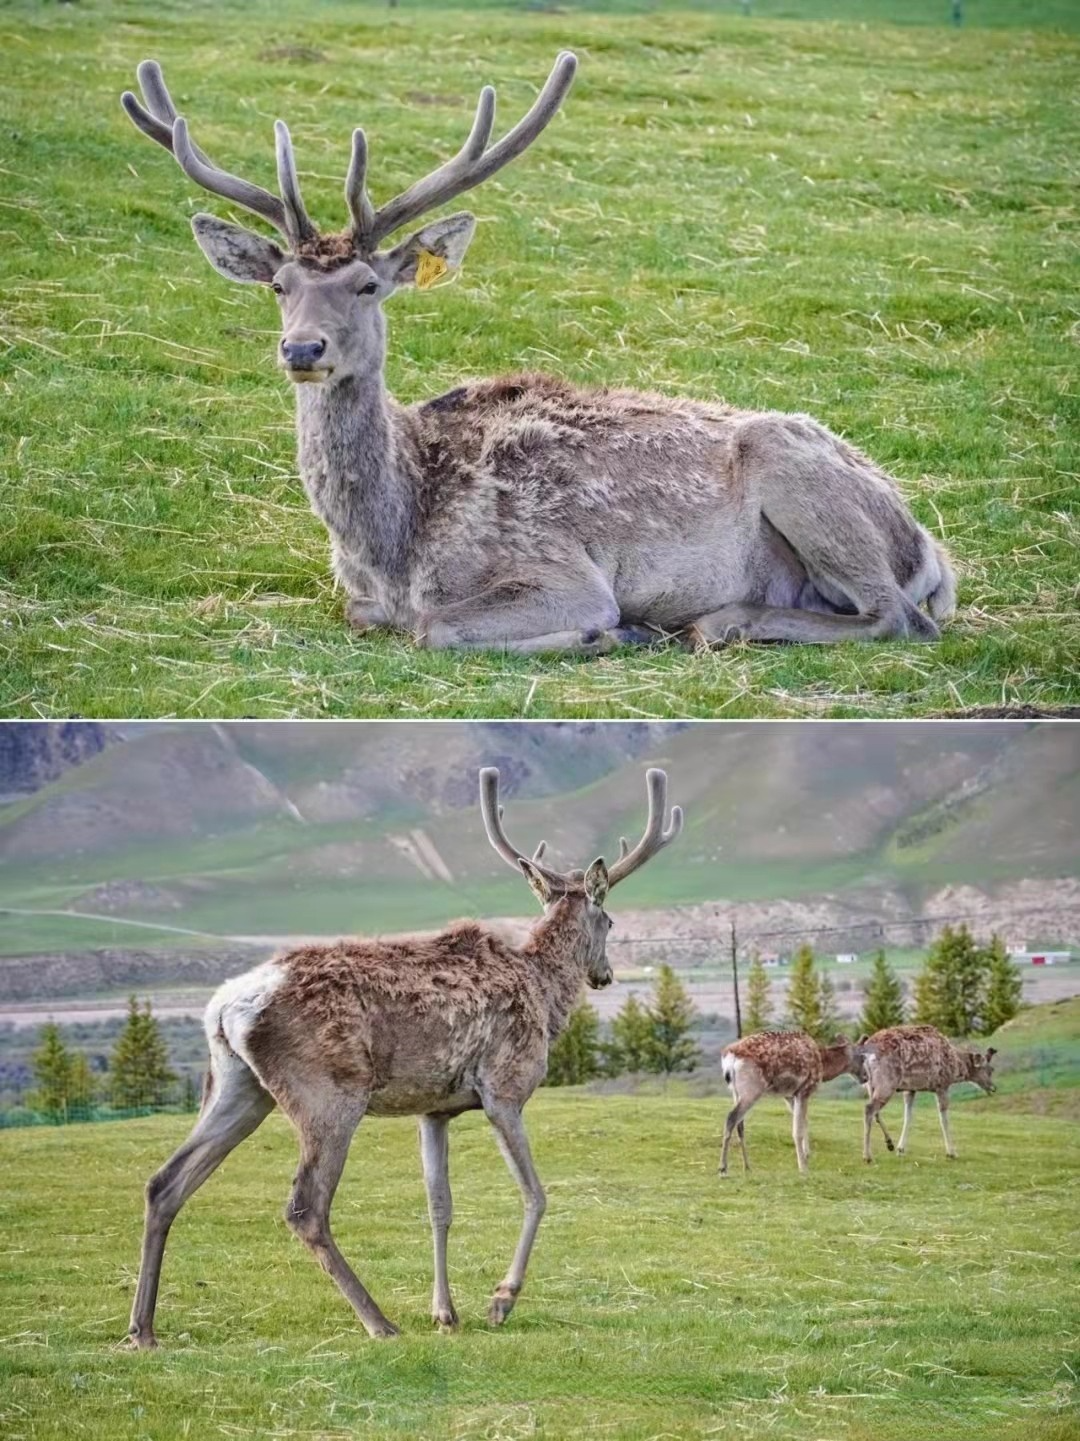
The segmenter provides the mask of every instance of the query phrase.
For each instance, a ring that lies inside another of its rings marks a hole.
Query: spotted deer
[[[373,1338],[398,1334],[349,1266],[330,1232],[330,1210],[354,1132],[364,1116],[418,1116],[421,1159],[434,1242],[433,1320],[444,1329],[458,1325],[447,1273],[447,1238],[453,1213],[448,1173],[448,1122],[465,1111],[483,1109],[524,1200],[524,1223],[509,1269],[494,1293],[487,1318],[493,1325],[506,1321],[516,1301],[546,1202],[522,1121],[522,1109],[545,1075],[549,1046],[563,1028],[583,982],[600,989],[613,980],[605,949],[611,921],[605,909],[607,893],[678,836],[684,817],[676,805],[665,825],[666,773],[655,768],[647,772],[648,820],[633,850],[624,839],[610,869],[598,858],[585,870],[557,871],[542,863],[543,842],[529,859],[507,839],[498,800],[499,772],[491,767],[480,772],[482,815],[488,839],[501,858],[523,874],[544,910],[523,944],[514,948],[489,926],[465,920],[430,938],[343,941],[295,948],[222,985],[209,1004],[205,1020],[210,1056],[209,1083],[193,1133],[147,1184],[142,1257],[129,1331],[133,1348],[155,1347],[154,1316],[166,1239],[181,1206],[278,1105],[299,1134],[300,1160],[285,1215],[288,1224],[334,1280]]]
[[[723,1049],[722,1070],[735,1104],[726,1118],[719,1173],[726,1177],[728,1150],[733,1132],[737,1131],[745,1173],[750,1171],[744,1135],[744,1119],[755,1103],[765,1094],[782,1095],[793,1114],[792,1130],[799,1172],[806,1174],[809,1155],[807,1116],[809,1099],[820,1084],[847,1072],[861,1077],[861,1059],[857,1045],[845,1040],[824,1047],[803,1031],[778,1032],[767,1031],[746,1036]]]
[[[968,1080],[989,1094],[993,1094],[992,1060],[997,1051],[990,1047],[984,1052],[956,1046],[936,1028],[925,1024],[886,1028],[860,1040],[859,1047],[863,1054],[868,1100],[865,1107],[863,1157],[871,1163],[871,1131],[875,1118],[884,1136],[887,1150],[904,1154],[917,1091],[934,1091],[947,1158],[955,1159],[957,1155],[950,1136],[948,1123],[949,1089],[954,1085]],[[880,1115],[883,1108],[898,1090],[904,1093],[904,1120],[899,1142],[895,1147]]]
[[[547,375],[527,373],[467,382],[436,398],[402,406],[386,392],[384,303],[399,288],[422,284],[461,265],[476,225],[467,211],[433,220],[385,249],[393,234],[492,176],[530,146],[556,114],[574,79],[576,58],[563,52],[527,115],[493,145],[494,90],[483,88],[470,134],[458,154],[376,210],[368,194],[368,140],[355,129],[345,189],[351,224],[342,232],[320,233],[304,207],[288,128],[275,122],[279,196],[218,168],[194,142],[153,60],[138,66],[143,102],[127,91],[122,102],[134,125],[173,155],[192,182],[261,218],[280,232],[280,243],[205,213],[191,220],[197,242],[213,266],[229,280],[263,285],[277,297],[283,324],[277,359],[296,388],[299,469],[310,503],[329,531],[334,573],[347,594],[346,618],[356,629],[389,628],[410,632],[426,647],[589,654],[673,636],[701,645],[732,640],[815,642],[938,637],[937,623],[954,608],[954,581],[946,553],[912,516],[893,480],[864,455],[806,415],[748,411],[726,404],[608,388],[589,389]]]

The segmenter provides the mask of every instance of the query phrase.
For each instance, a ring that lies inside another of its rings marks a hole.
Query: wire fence
[[[29,1105],[17,1105],[0,1111],[0,1130],[32,1128],[127,1120],[159,1115],[191,1115],[198,1111],[198,1103],[185,1099],[155,1102],[133,1107],[118,1107],[98,1102],[73,1102],[51,1109],[37,1109]]]

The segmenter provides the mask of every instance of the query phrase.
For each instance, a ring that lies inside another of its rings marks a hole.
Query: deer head
[[[988,1094],[993,1094],[996,1088],[992,1076],[992,1059],[997,1053],[995,1048],[989,1048],[985,1053],[978,1051],[972,1051],[966,1052],[968,1071],[966,1079],[976,1084]]]
[[[608,892],[674,839],[682,830],[683,812],[679,806],[672,806],[669,823],[665,826],[667,779],[665,771],[651,768],[647,773],[648,817],[642,837],[632,850],[624,837],[620,842],[620,857],[609,869],[602,858],[595,859],[587,870],[556,871],[541,863],[547,844],[541,840],[530,859],[508,840],[503,825],[503,812],[498,799],[499,769],[490,767],[480,771],[481,808],[487,836],[494,849],[509,865],[521,871],[548,916],[560,908],[577,923],[580,957],[587,983],[596,990],[610,984],[613,977],[606,953],[607,936],[613,924],[604,907]]]
[[[121,103],[136,127],[171,153],[188,176],[201,187],[248,210],[276,227],[285,245],[205,213],[191,220],[196,240],[213,266],[230,280],[268,285],[280,300],[283,331],[278,358],[292,381],[318,382],[380,372],[386,347],[381,304],[401,286],[428,283],[461,264],[473,234],[476,219],[466,211],[433,221],[385,252],[378,246],[404,226],[486,180],[520,154],[536,139],[558,110],[573,81],[578,61],[571,52],[562,52],[531,109],[499,142],[489,146],[495,111],[495,92],[489,85],[482,89],[470,134],[458,154],[377,210],[367,194],[367,142],[363,129],[355,129],[345,191],[352,224],[342,233],[321,234],[310,221],[301,197],[289,130],[281,119],[275,122],[279,196],[219,168],[191,141],[186,120],[178,114],[156,61],[143,61],[137,73],[145,104],[126,91]]]

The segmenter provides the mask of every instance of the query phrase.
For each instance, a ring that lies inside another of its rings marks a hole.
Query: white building
[[[1016,965],[1058,965],[1071,963],[1072,958],[1070,951],[1031,950],[1010,952],[1010,958]]]

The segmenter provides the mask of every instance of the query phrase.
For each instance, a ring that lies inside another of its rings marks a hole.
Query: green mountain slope
[[[768,723],[716,727],[427,725],[177,725],[140,731],[69,771],[28,799],[0,807],[0,905],[131,918],[232,935],[432,925],[462,912],[507,913],[528,908],[523,886],[487,845],[474,800],[478,766],[498,763],[503,774],[508,828],[522,850],[545,838],[556,864],[579,864],[616,850],[618,834],[636,835],[645,819],[644,767],[665,764],[688,823],[679,844],[627,883],[625,905],[650,906],[721,899],[768,899],[889,887],[912,900],[952,883],[994,884],[1080,874],[1080,730],[1065,724],[823,725]],[[25,945],[27,923],[11,918],[0,948],[10,955]]]

